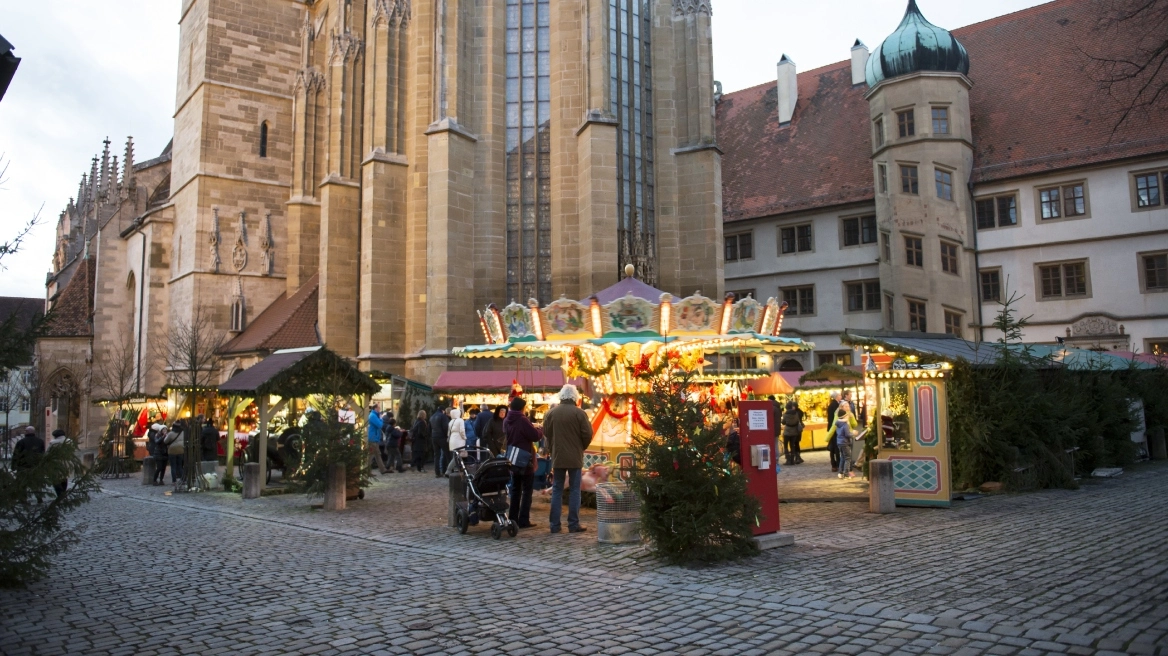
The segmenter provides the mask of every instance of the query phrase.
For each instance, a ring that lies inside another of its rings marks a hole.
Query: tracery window
[[[621,271],[628,262],[635,264],[641,277],[650,284],[656,284],[655,249],[654,148],[651,53],[651,0],[609,0],[609,53],[611,112],[618,120],[617,167],[620,255],[618,263]]]
[[[543,303],[552,301],[551,276],[550,146],[550,17],[549,0],[507,0],[506,67],[507,275],[508,298],[521,303],[532,297]]]

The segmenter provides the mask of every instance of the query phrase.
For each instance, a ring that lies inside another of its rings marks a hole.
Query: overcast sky
[[[35,3],[0,0],[0,33],[14,45],[22,63],[0,107],[0,151],[10,166],[0,196],[0,242],[5,240],[43,205],[40,225],[21,253],[3,259],[0,275],[0,296],[43,296],[45,276],[50,267],[57,218],[108,135],[112,152],[121,159],[127,134],[135,137],[137,162],[157,156],[172,136],[180,0],[118,0],[115,4],[77,0],[41,0]],[[727,93],[766,82],[774,78],[776,62],[784,52],[804,71],[846,59],[856,37],[873,48],[895,28],[903,13],[906,0],[712,0],[716,76]],[[1038,4],[1041,0],[980,0],[976,2],[918,0],[923,13],[935,24],[952,29]]]

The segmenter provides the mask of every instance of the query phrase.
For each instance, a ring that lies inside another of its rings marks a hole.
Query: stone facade
[[[371,369],[431,382],[447,367],[468,365],[450,350],[481,339],[474,309],[535,296],[581,298],[616,282],[626,262],[673,294],[721,293],[720,155],[714,130],[709,3],[674,0],[618,0],[622,24],[610,25],[609,0],[182,0],[174,139],[160,158],[135,166],[130,145],[124,174],[107,151],[84,177],[78,199],[63,213],[47,295],[57,299],[86,257],[95,260],[91,323],[67,345],[77,380],[92,378],[92,362],[126,342],[135,361],[136,390],[156,394],[172,375],[152,361],[170,326],[190,322],[200,308],[227,338],[239,335],[273,303],[318,283],[316,332],[321,343]],[[263,353],[233,354],[215,376],[221,381]],[[644,75],[625,75],[639,65]]]

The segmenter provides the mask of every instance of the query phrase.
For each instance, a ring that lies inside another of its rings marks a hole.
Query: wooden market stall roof
[[[237,374],[217,388],[221,394],[244,396],[274,395],[286,398],[301,398],[315,394],[331,394],[340,396],[371,395],[380,390],[380,385],[372,378],[359,370],[349,361],[324,347],[318,347],[278,350],[251,367]]]
[[[447,371],[440,374],[433,387],[434,392],[442,394],[497,393],[510,393],[513,382],[517,382],[528,392],[558,392],[566,382],[562,369],[549,370],[501,371]],[[580,387],[581,381],[572,381]]]
[[[1054,368],[1064,367],[1071,370],[1101,370],[1150,369],[1156,365],[1113,352],[1097,352],[1058,344],[1020,343],[1003,346],[996,342],[974,342],[950,335],[929,333],[855,330],[848,329],[841,336],[842,343],[853,346],[878,347],[901,353],[938,358],[950,362],[962,360],[976,367],[994,365],[1004,348],[1023,358],[1034,366]]]

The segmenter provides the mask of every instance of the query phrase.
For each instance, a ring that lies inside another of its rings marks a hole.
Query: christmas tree
[[[632,477],[633,488],[641,498],[642,532],[652,541],[652,549],[658,557],[673,564],[722,561],[758,553],[752,538],[752,529],[758,520],[759,505],[756,499],[747,495],[745,475],[725,450],[726,436],[722,425],[716,421],[708,404],[700,402],[691,383],[692,374],[667,370],[653,377],[652,391],[638,398],[642,413],[647,416],[653,435],[634,436],[633,448],[637,465]]]

